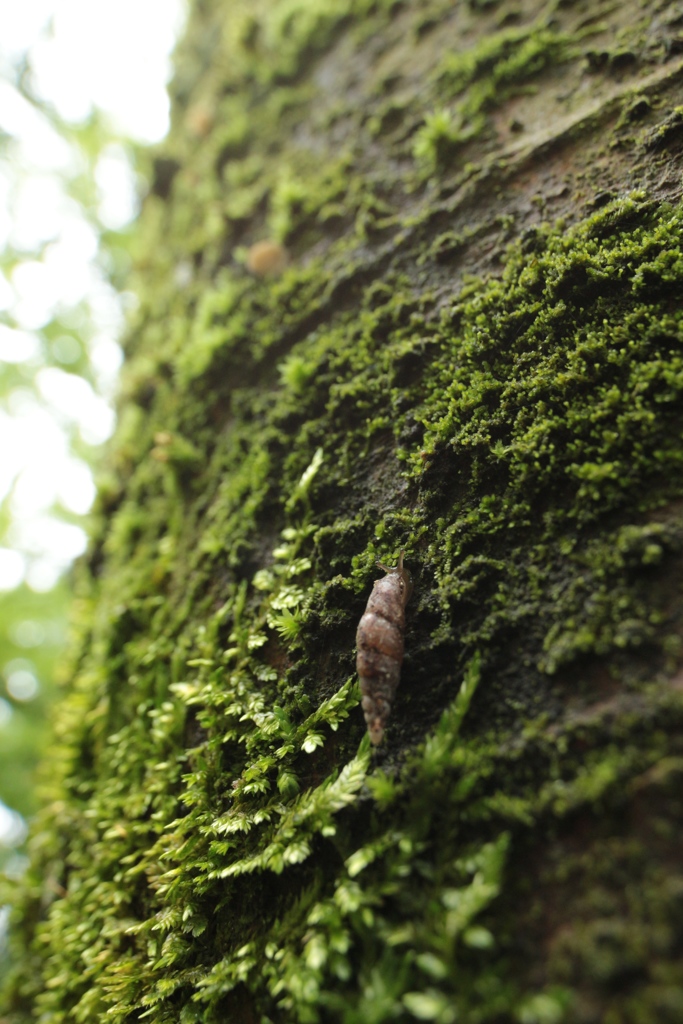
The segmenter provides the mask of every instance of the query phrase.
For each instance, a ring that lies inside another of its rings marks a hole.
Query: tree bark
[[[173,125],[140,220],[131,284],[140,302],[129,329],[119,428],[100,498],[101,525],[79,576],[79,629],[71,691],[59,715],[60,752],[50,764],[52,801],[34,828],[32,864],[14,911],[15,972],[7,991],[7,1020],[148,1022],[491,1021],[661,1024],[683,1020],[681,801],[683,698],[683,317],[682,310],[683,18],[677,3],[344,0],[196,1],[176,66]],[[381,745],[370,748],[354,671],[354,635],[381,562],[394,565],[402,548],[415,585],[407,610],[402,676]]]

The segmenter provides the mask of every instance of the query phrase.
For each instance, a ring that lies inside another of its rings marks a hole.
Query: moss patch
[[[141,304],[129,329],[120,423],[91,551],[79,571],[81,640],[59,725],[60,753],[50,768],[50,803],[34,829],[32,868],[14,897],[15,972],[6,989],[6,1014],[17,1023],[36,1011],[47,1021],[381,1021],[660,1022],[680,1017],[679,834],[683,513],[682,208],[676,114],[680,74],[638,22],[604,5],[605,24],[587,23],[582,4],[464,6],[288,2],[271,7],[198,5],[178,58],[174,128],[162,158],[176,169],[149,195],[140,221],[136,278]],[[401,547],[417,583],[408,613],[403,679],[382,754],[370,755],[354,676],[354,634],[380,557],[389,562]],[[638,58],[596,82],[584,49],[613,32]],[[278,278],[250,276],[244,254],[261,237],[287,244],[289,263]],[[451,148],[429,140],[435,109],[481,116],[477,130]],[[539,129],[552,106],[558,130]]]

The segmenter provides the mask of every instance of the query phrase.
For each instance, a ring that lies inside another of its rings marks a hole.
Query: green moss
[[[569,38],[541,24],[530,28],[510,29],[484,36],[475,47],[448,54],[441,60],[434,73],[439,84],[450,96],[458,96],[477,83],[467,103],[468,113],[474,113],[493,103],[499,103],[507,97],[509,88],[527,81],[548,66],[560,62],[568,57]]]
[[[487,117],[528,84],[552,80],[555,62],[573,60],[570,5],[565,26],[505,29],[455,58],[456,18],[447,35],[407,30],[433,12],[381,4],[320,6],[307,1],[260,9],[198,7],[178,61],[177,106],[204,64],[206,39],[219,48],[201,91],[235,118],[198,143],[179,117],[167,149],[181,165],[167,199],[150,196],[139,227],[138,310],[129,330],[123,413],[111,459],[105,524],[80,572],[82,635],[58,729],[61,747],[48,785],[52,801],[34,830],[32,867],[15,897],[16,976],[7,989],[8,1019],[60,1021],[343,1021],[579,1021],[586,1005],[621,1022],[677,1019],[680,879],[673,854],[680,831],[681,633],[683,318],[681,311],[683,209],[635,190],[592,211],[587,203],[566,222],[519,224],[487,156],[484,127],[459,142],[478,163],[446,180],[455,112]],[[409,610],[403,678],[381,755],[368,749],[354,674],[354,632],[381,560],[403,548],[417,586]],[[276,279],[252,279],[239,252],[262,236],[287,240],[290,266]],[[380,30],[388,48],[410,37],[431,74],[408,86],[379,61],[372,42]],[[453,182],[472,200],[493,208],[490,219],[463,220]],[[315,58],[329,48],[331,88],[311,87]],[[346,97],[348,70],[369,80],[361,102]],[[395,107],[406,118],[381,122],[388,91],[401,88]],[[438,126],[446,87],[455,106]],[[434,175],[425,185],[415,154]]]
[[[482,134],[487,124],[487,113],[524,89],[546,68],[553,68],[569,58],[571,52],[568,38],[541,25],[516,29],[509,29],[482,37],[476,47],[445,54],[434,71],[433,77],[440,99],[451,98],[457,100],[451,108],[443,107],[425,117],[424,123],[415,136],[413,150],[414,157],[431,172],[445,168],[462,145]]]
[[[459,124],[447,110],[443,109],[426,116],[424,125],[416,134],[413,149],[413,153],[416,159],[426,165],[427,169],[433,171],[443,168],[454,155],[460,145],[474,137],[483,125],[483,120],[479,119],[466,127]]]

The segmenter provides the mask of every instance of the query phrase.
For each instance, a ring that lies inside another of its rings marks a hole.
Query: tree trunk
[[[129,331],[119,430],[101,493],[101,528],[79,576],[81,636],[70,693],[60,713],[61,752],[51,765],[53,801],[34,829],[33,860],[14,913],[15,975],[8,991],[7,1020],[147,1022],[476,1022],[658,1024],[683,1020],[681,801],[683,762],[683,315],[682,311],[683,17],[679,3],[347,0],[197,0],[176,64],[174,123],[141,217],[132,285],[140,301]],[[355,672],[355,631],[382,563],[395,564],[402,549],[415,586],[407,608],[402,676],[380,745],[368,742]]]

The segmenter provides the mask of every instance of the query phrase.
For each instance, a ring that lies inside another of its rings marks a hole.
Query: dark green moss
[[[80,572],[82,638],[59,725],[60,751],[49,770],[51,802],[34,829],[32,868],[15,898],[16,973],[7,991],[8,1020],[63,1021],[401,1021],[640,1022],[678,1020],[681,1000],[679,830],[683,512],[683,268],[680,188],[663,185],[676,145],[604,149],[604,123],[622,133],[633,95],[578,118],[550,142],[528,142],[524,124],[544,117],[557,72],[583,82],[578,5],[552,5],[500,32],[509,6],[283,2],[264,15],[243,5],[198,4],[177,63],[175,126],[164,157],[178,167],[145,201],[135,279],[141,302],[128,333],[121,419],[102,502],[103,525]],[[370,755],[354,678],[354,634],[380,558],[402,549],[414,575],[402,683],[383,752]],[[432,137],[427,182],[419,149],[445,100],[486,120],[442,154]],[[277,278],[254,278],[245,267],[247,247],[264,236],[287,244],[290,263]],[[514,112],[521,127],[501,160],[491,146]],[[498,31],[480,43],[462,42],[489,18]],[[676,108],[676,81],[661,77],[662,102]],[[540,159],[552,184],[543,190],[529,168]]]

